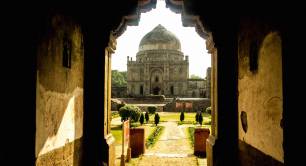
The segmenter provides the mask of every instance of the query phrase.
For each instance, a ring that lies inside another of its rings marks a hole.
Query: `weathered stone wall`
[[[118,98],[127,97],[127,86],[123,87],[116,87],[112,86],[111,93],[111,97],[114,98]]]
[[[144,112],[148,111],[148,107],[151,106],[156,106],[157,108],[157,110],[155,111],[159,112],[163,112],[164,110],[164,105],[166,104],[155,104],[157,105],[152,104],[148,105],[142,104],[136,104],[137,108],[138,106],[142,112]]]
[[[80,139],[83,133],[83,93],[84,63],[82,34],[79,26],[70,19],[59,15],[54,15],[47,23],[48,33],[41,40],[37,54],[37,73],[36,96],[36,144],[35,149],[36,159],[36,165],[79,165],[81,156],[77,156],[81,153],[80,145]],[[70,65],[64,65],[64,59],[63,55],[71,55]]]
[[[206,98],[182,98],[180,99],[179,99],[172,101],[168,103],[164,106],[164,111],[171,112],[178,112],[182,110],[184,110],[187,112],[191,112],[202,111],[206,109],[207,107],[211,106],[211,102],[210,99]],[[191,104],[191,108],[186,108],[186,105],[188,105]],[[178,108],[176,107],[179,106]],[[184,108],[185,106],[185,110]]]
[[[81,139],[77,139],[72,142],[65,144],[65,146],[62,146],[39,156],[36,161],[36,165],[40,165],[45,166],[45,165],[50,166],[58,165],[63,166],[68,166],[72,165],[75,166],[80,165],[81,161],[81,157],[82,153],[81,149],[82,143]]]
[[[282,116],[283,108],[282,79],[282,55],[281,38],[277,31],[273,31],[269,26],[263,24],[259,24],[255,22],[246,21],[240,26],[239,41],[239,72],[238,89],[239,95],[238,99],[239,121],[239,140],[251,146],[246,147],[253,147],[263,154],[270,156],[274,159],[283,163],[284,162],[283,141]],[[254,162],[256,159],[256,155],[251,156],[251,153],[246,151],[239,153],[241,158],[253,158]],[[246,149],[240,143],[239,145],[239,150]]]
[[[206,80],[202,79],[188,79],[187,84],[188,87],[187,92],[185,96],[196,98],[202,97],[206,97],[206,90],[205,83],[206,85]]]

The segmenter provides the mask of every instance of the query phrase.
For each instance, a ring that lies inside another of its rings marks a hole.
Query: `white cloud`
[[[153,28],[159,24],[163,25],[167,29],[176,35],[180,39],[182,52],[186,55],[189,55],[189,75],[194,74],[200,76],[204,78],[206,75],[206,69],[211,66],[211,56],[207,52],[205,44],[205,40],[199,36],[196,32],[194,27],[182,27],[181,16],[182,15],[173,13],[169,9],[165,7],[165,1],[158,1],[156,9],[152,9],[150,12],[145,13],[141,13],[140,21],[138,26],[128,26],[125,32],[118,38],[117,43],[117,49],[112,57],[112,69],[123,71],[127,70],[126,62],[127,56],[133,57],[133,60],[135,60],[138,49],[139,42],[146,33],[150,32]]]

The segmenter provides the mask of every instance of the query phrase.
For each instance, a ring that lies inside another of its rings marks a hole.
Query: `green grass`
[[[195,128],[193,127],[189,127],[187,128],[188,132],[188,136],[191,146],[194,147],[194,132]]]
[[[111,119],[113,119],[121,116],[119,114],[118,111],[111,111]]]
[[[152,130],[152,132],[148,137],[146,140],[146,148],[148,148],[153,147],[155,143],[156,143],[164,129],[164,126],[157,126],[153,132]]]
[[[119,126],[118,126],[111,128],[111,132],[115,139],[115,145],[122,144],[122,129],[120,124]]]
[[[111,132],[115,139],[115,145],[121,145],[122,143],[122,130],[121,125],[119,125],[111,128]],[[140,126],[140,124],[138,124],[136,125],[140,128],[145,128],[145,139],[147,139],[149,135],[153,132],[156,127],[155,125],[144,125]]]
[[[164,122],[171,121],[177,122],[178,125],[187,124],[191,124],[196,125],[195,117],[196,113],[194,112],[186,112],[184,115],[184,121],[180,121],[180,112],[158,112],[160,116],[160,122]],[[203,125],[211,125],[211,118],[210,114],[204,113],[203,114]],[[149,117],[149,123],[147,124],[154,124],[154,114],[151,114]],[[145,123],[146,125],[146,122]]]
[[[160,116],[160,121],[164,122],[167,121],[178,121],[176,122],[180,121],[180,112],[170,113],[166,112],[168,113],[161,113]],[[192,122],[195,121],[195,117],[196,113],[186,113],[185,111],[184,116],[184,121],[188,122]]]

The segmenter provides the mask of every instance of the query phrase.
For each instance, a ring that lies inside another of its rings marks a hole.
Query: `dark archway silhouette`
[[[153,93],[154,95],[158,95],[161,89],[162,88],[156,87],[154,88],[153,89]]]

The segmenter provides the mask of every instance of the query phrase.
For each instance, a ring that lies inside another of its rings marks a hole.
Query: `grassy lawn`
[[[189,112],[184,114],[185,118],[183,122],[181,124],[180,119],[180,112],[158,112],[158,113],[160,116],[160,122],[172,121],[177,122],[180,124],[178,125],[185,124],[196,124],[195,121],[195,117],[196,113],[192,112],[192,113]],[[142,125],[141,126],[139,122],[135,123],[133,123],[132,126],[143,128],[145,128],[145,139],[149,138],[148,137],[156,127],[154,124],[154,114],[153,114],[149,116],[149,120],[150,118],[148,125],[146,122]],[[111,127],[111,132],[115,138],[115,145],[121,145],[122,141],[122,132],[121,125],[115,125]],[[209,128],[211,131],[211,125],[205,125],[208,124],[211,120],[211,118],[209,114],[203,113],[203,125],[200,127]],[[195,126],[199,127],[198,125]]]
[[[121,145],[122,143],[122,129],[120,125],[116,126],[115,126],[111,128],[111,132],[112,134],[115,138],[115,145]],[[156,127],[155,125],[150,124],[142,125],[141,127],[139,123],[139,128],[144,128],[145,130],[145,139],[149,138],[148,137]]]
[[[164,122],[171,121],[178,122],[179,125],[184,124],[196,124],[195,119],[196,113],[194,112],[188,112],[184,114],[185,117],[183,122],[180,122],[180,112],[158,112],[158,113],[160,116],[160,122]],[[211,120],[211,116],[209,114],[205,113],[203,113],[203,125],[210,125]],[[154,124],[154,114],[151,114],[149,117],[149,124]],[[146,122],[145,123],[146,125]]]
[[[121,126],[115,126],[117,127],[112,127],[111,130],[112,135],[115,137],[115,145],[122,144],[122,130]]]
[[[187,132],[186,135],[188,135],[189,141],[192,147],[194,147],[194,132],[195,128],[193,127],[187,127],[185,132]]]
[[[168,112],[166,113],[163,112],[159,113],[160,117],[160,121],[180,121],[180,112],[175,112],[171,113],[173,112],[169,113]],[[194,112],[190,113],[184,113],[184,121],[191,121],[189,122],[195,121],[195,117],[196,113],[192,113]]]

